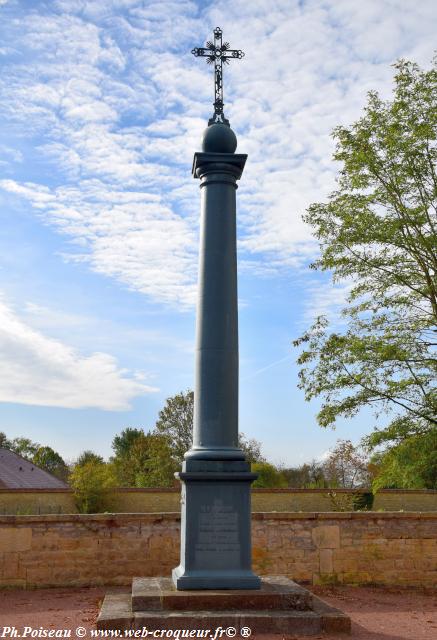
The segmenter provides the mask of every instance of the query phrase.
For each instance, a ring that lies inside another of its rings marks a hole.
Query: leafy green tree
[[[393,100],[385,102],[374,92],[370,92],[363,117],[350,127],[339,127],[333,132],[337,143],[334,159],[342,164],[337,189],[326,203],[312,204],[304,218],[320,241],[321,257],[312,265],[315,269],[332,271],[334,282],[346,281],[352,285],[343,313],[347,325],[344,331],[330,331],[327,319],[322,317],[293,344],[305,347],[298,359],[300,366],[300,385],[309,401],[317,397],[323,399],[317,422],[323,427],[334,426],[338,417],[353,417],[364,407],[372,407],[378,416],[383,413],[392,416],[388,426],[376,430],[365,441],[370,450],[380,446],[392,446],[433,433],[437,425],[436,356],[437,334],[437,216],[437,64],[426,72],[411,62],[401,61],[396,64],[395,86]]]
[[[437,430],[432,430],[428,433],[409,437],[386,451],[375,453],[372,460],[377,470],[372,487],[375,492],[381,488],[437,489]]]
[[[145,435],[144,430],[135,428],[128,427],[119,434],[115,436],[112,442],[112,447],[115,455],[111,459],[114,465],[119,486],[132,487],[136,486],[136,480],[140,465],[139,456],[140,452],[148,447],[144,447],[144,441]],[[148,454],[143,454],[144,459],[148,460]],[[132,452],[136,444],[134,457]]]
[[[252,483],[254,488],[287,488],[287,481],[282,471],[272,464],[265,462],[256,462],[251,465],[252,472],[257,473],[259,477]]]
[[[113,449],[116,454],[111,460],[113,464],[118,482],[120,486],[142,487],[165,486],[172,486],[174,481],[174,473],[177,469],[172,453],[167,436],[155,432],[146,433],[141,429],[127,428],[120,435],[115,437],[113,441]]]
[[[114,452],[116,458],[122,458],[128,454],[132,446],[136,440],[144,435],[144,431],[142,429],[132,428],[128,427],[119,434],[114,437],[112,443],[112,448]]]
[[[60,455],[50,447],[46,446],[40,446],[32,457],[32,462],[39,467],[45,470],[61,480],[66,481],[69,473],[68,467]]]
[[[9,449],[11,448],[11,443],[4,432],[0,432],[0,448],[4,448]]]
[[[173,486],[174,482],[174,472],[178,469],[174,461],[167,437],[156,433],[147,433],[135,441],[131,448],[128,460],[129,460],[130,470],[133,475],[133,485],[139,487],[160,487]]]
[[[41,445],[38,443],[34,442],[27,438],[21,437],[17,437],[12,440],[10,444],[10,449],[19,455],[31,461]]]
[[[90,450],[84,450],[79,456],[76,461],[75,466],[83,466],[90,462],[101,464],[105,463],[103,457]]]
[[[179,467],[183,462],[185,452],[191,448],[192,444],[194,400],[194,392],[188,389],[185,393],[181,392],[171,397],[167,398],[164,408],[160,411],[155,427],[156,434],[167,436],[174,461]]]
[[[80,465],[76,465],[73,469],[69,478],[69,482],[73,490],[76,504],[80,513],[96,513],[108,510],[111,504],[111,498],[109,490],[117,485],[116,477],[114,471],[113,464],[91,460]]]

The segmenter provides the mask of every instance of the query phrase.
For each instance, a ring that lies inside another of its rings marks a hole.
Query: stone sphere
[[[235,134],[230,127],[224,124],[217,123],[209,126],[204,131],[202,139],[202,152],[223,153],[234,153],[237,147],[237,139]]]

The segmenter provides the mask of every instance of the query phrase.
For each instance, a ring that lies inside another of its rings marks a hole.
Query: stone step
[[[134,612],[133,628],[137,630],[145,629],[149,630],[162,629],[168,630],[185,629],[208,630],[208,637],[213,638],[217,629],[221,628],[227,631],[216,638],[241,637],[241,629],[250,629],[250,634],[271,633],[313,635],[322,632],[322,620],[320,616],[312,611],[255,610],[227,611],[200,611],[156,611]]]
[[[109,593],[105,597],[97,623],[97,629],[126,631],[130,631],[121,637],[143,638],[152,636],[146,631],[165,630],[211,630],[211,638],[214,634],[216,629],[233,627],[236,631],[236,637],[241,637],[240,633],[244,626],[250,628],[252,637],[256,633],[316,635],[322,632],[335,633],[339,632],[350,633],[351,624],[348,616],[328,605],[317,597],[313,595],[313,607],[312,611],[286,610],[267,610],[257,611],[253,610],[191,611],[132,611],[132,598],[130,593]],[[222,632],[222,638],[231,637]]]
[[[132,610],[137,611],[163,611],[202,611],[271,610],[294,610],[301,611],[310,610],[312,606],[312,593],[290,580],[281,576],[271,576],[263,579],[259,590],[205,590],[179,591],[175,589],[173,582],[170,578],[159,577],[155,578],[134,578],[132,584]]]

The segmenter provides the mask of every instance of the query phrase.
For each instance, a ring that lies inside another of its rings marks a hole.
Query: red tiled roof
[[[12,489],[27,488],[64,488],[68,486],[67,484],[15,453],[7,449],[0,448],[0,488]]]

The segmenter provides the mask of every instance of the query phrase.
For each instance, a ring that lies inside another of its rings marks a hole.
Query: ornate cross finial
[[[229,58],[235,58],[240,59],[244,57],[243,51],[239,50],[231,50],[228,42],[222,43],[222,30],[218,27],[214,29],[214,42],[208,41],[205,48],[195,48],[191,51],[193,55],[207,58],[207,63],[215,65],[215,91],[214,114],[207,124],[223,123],[229,126],[229,122],[225,117],[223,111],[223,63],[229,64]]]

